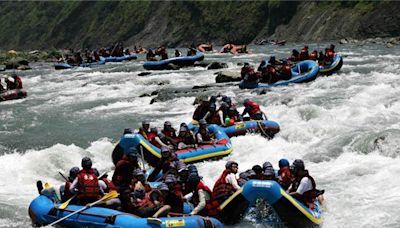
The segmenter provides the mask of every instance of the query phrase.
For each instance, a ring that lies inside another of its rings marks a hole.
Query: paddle
[[[83,211],[101,202],[104,202],[114,198],[118,197],[119,194],[115,191],[112,191],[106,194],[100,199],[81,208],[82,209],[77,210],[70,214],[69,214],[66,216],[57,220],[47,226],[53,226],[65,220],[70,217]]]
[[[69,204],[76,196],[76,194],[74,195],[69,199],[59,206],[58,209],[65,209]]]
[[[68,179],[63,175],[64,174],[59,171],[59,173],[63,178],[64,179],[66,180],[64,181],[68,181]]]

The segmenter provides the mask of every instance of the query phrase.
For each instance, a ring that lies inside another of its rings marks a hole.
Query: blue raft
[[[202,145],[195,148],[187,148],[175,151],[178,159],[186,163],[191,163],[203,160],[215,158],[228,155],[232,152],[232,146],[229,138],[225,132],[219,126],[215,125],[209,125],[208,130],[209,128],[210,133],[214,134],[216,140],[218,140],[216,144],[208,145]],[[140,134],[124,134],[121,138],[119,143],[114,150],[112,155],[114,164],[125,154],[129,153],[132,147],[142,150],[144,158],[151,166],[155,166],[158,162],[161,157],[161,153],[160,149],[152,144]]]
[[[201,52],[197,52],[196,55],[191,56],[187,56],[175,57],[164,60],[156,61],[148,61],[144,62],[143,67],[147,70],[163,70],[168,69],[168,64],[173,64],[181,67],[194,65],[193,64],[197,61],[202,61],[204,58],[204,54]]]
[[[105,62],[117,62],[128,61],[137,59],[137,55],[135,54],[129,54],[131,55],[126,55],[118,57],[116,56],[103,57],[105,58]]]
[[[282,225],[289,227],[317,227],[321,226],[323,221],[322,217],[322,213],[319,202],[315,198],[315,208],[312,210],[301,203],[284,191],[277,182],[269,180],[249,180],[239,190],[219,206],[220,211],[216,217],[225,224],[233,224],[239,222],[242,217],[246,214],[251,206],[255,205],[257,199],[263,199],[272,209],[275,216],[271,219],[264,222],[272,227],[282,227]]]
[[[90,67],[100,65],[106,64],[104,63],[106,62],[104,57],[100,57],[100,61],[96,62],[88,63],[83,63],[78,66],[81,67]],[[77,65],[72,65],[65,63],[58,63],[54,65],[54,66],[56,70],[67,69],[74,68],[72,67],[77,67]]]
[[[268,120],[251,120],[249,121],[237,122],[233,125],[225,127],[221,126],[220,126],[223,131],[230,137],[238,136],[240,135],[244,135],[250,132],[258,132],[262,134],[264,136],[269,138],[273,138],[275,134],[279,132],[280,131],[280,127],[278,123],[274,121]],[[197,131],[198,126],[198,122],[196,120],[192,120],[192,122],[188,125],[191,130],[193,131]]]
[[[308,82],[314,80],[315,80],[318,75],[319,71],[319,67],[317,63],[314,61],[310,60],[306,60],[298,63],[294,66],[293,66],[291,70],[292,72],[292,78],[288,80],[282,80],[271,84],[263,83],[250,82],[246,82],[242,80],[239,84],[240,89],[245,89],[245,88],[249,89],[260,88],[268,88],[287,85],[293,83],[299,83]]]
[[[209,217],[205,218],[200,216],[174,217],[170,217],[160,218],[162,225],[156,225],[148,222],[146,218],[142,218],[126,213],[121,212],[116,210],[99,207],[93,207],[76,214],[58,224],[61,226],[68,227],[108,227],[106,228],[116,227],[120,228],[125,227],[136,227],[140,228],[151,227],[207,227],[210,223],[216,227],[224,227],[217,219]],[[41,195],[32,201],[29,207],[29,215],[34,226],[45,226],[82,208],[84,206],[70,205],[63,210],[57,209],[61,204],[54,204],[47,196]]]
[[[333,60],[332,64],[324,66],[319,66],[320,69],[320,73],[325,75],[329,75],[340,70],[343,64],[343,58],[340,54],[336,54]]]

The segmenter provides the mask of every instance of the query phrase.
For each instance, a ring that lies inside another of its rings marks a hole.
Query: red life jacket
[[[258,104],[252,101],[248,101],[247,105],[250,107],[246,107],[248,111],[250,118],[254,119],[255,115],[256,114],[261,112],[261,110]]]
[[[331,61],[333,60],[334,56],[334,52],[330,49],[328,49],[326,53],[326,60]]]
[[[220,119],[220,118],[217,111],[216,111],[207,118],[207,123],[211,124],[215,124],[219,125],[221,124]]]
[[[198,192],[200,189],[207,192],[209,194],[210,198],[209,200],[206,200],[206,205],[202,210],[198,212],[198,214],[212,216],[212,215],[216,215],[219,212],[217,208],[218,208],[219,204],[218,202],[213,200],[212,197],[213,196],[212,192],[209,188],[209,187],[205,185],[202,181],[200,181],[197,186],[194,193],[193,192],[192,200],[195,205],[197,205],[199,202],[199,197]]]
[[[300,60],[307,60],[309,57],[308,50],[305,48],[303,48],[300,53]]]
[[[155,140],[156,134],[152,132],[151,131],[148,135],[148,141],[152,144],[158,148],[161,148],[161,145]]]
[[[100,189],[97,176],[95,174],[93,169],[85,170],[87,169],[83,169],[78,173],[77,177],[78,179],[78,194],[77,198],[80,199],[100,199],[101,197]]]
[[[69,191],[71,190],[69,190],[72,183],[71,181],[66,181],[65,184],[64,193],[63,193],[61,198],[62,202],[64,202],[71,198],[74,195]]]
[[[231,170],[226,168],[216,182],[213,189],[213,200],[214,200],[218,201],[219,204],[223,202],[221,201],[227,197],[225,196],[229,196],[235,193],[235,190],[232,184],[228,183],[227,183],[225,179],[227,175],[231,173]]]
[[[162,130],[162,133],[167,137],[172,138],[176,138],[176,134],[174,130]]]
[[[20,77],[18,76],[16,76],[15,79],[15,88],[18,89],[22,89],[22,81]],[[17,83],[18,81],[18,85],[17,87]]]
[[[318,57],[318,53],[315,51],[314,51],[309,55],[309,59],[312,60],[316,61]]]
[[[292,175],[288,166],[284,166],[286,167],[282,167],[279,171],[279,182],[282,187],[282,188],[286,190],[290,185],[292,180]]]
[[[146,193],[144,198],[140,201],[135,204],[135,206],[139,208],[139,209],[143,209],[151,207],[155,205],[155,204],[151,197],[151,193],[152,194],[154,193],[152,192],[157,190],[152,190],[152,191]]]
[[[291,66],[288,64],[283,64],[282,68],[282,72],[283,74],[291,76],[292,75]]]
[[[267,68],[268,75],[269,74],[272,76],[276,76],[277,74],[275,67],[271,65],[268,65]]]
[[[116,191],[117,189],[113,183],[107,178],[104,177],[100,180],[104,181],[105,185],[106,183],[107,189],[105,189],[106,194],[107,193],[111,191],[115,191],[114,190]]]

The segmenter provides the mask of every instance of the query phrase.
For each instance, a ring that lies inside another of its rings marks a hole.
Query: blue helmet
[[[287,159],[283,158],[284,159],[280,159],[279,162],[279,166],[280,168],[284,167],[289,166],[289,161]]]

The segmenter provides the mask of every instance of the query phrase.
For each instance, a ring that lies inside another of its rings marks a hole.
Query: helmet
[[[142,126],[146,125],[150,125],[149,121],[148,120],[144,120],[143,122],[142,120]]]
[[[263,163],[263,170],[265,171],[267,169],[273,169],[273,165],[268,161],[267,161]]]
[[[172,125],[170,121],[166,121],[165,120],[164,127],[167,126],[171,127]]]
[[[139,176],[144,175],[144,173],[142,169],[138,168],[136,169],[134,169],[133,172],[133,176]]]
[[[305,168],[305,166],[303,160],[299,159],[297,159],[293,162],[292,166],[293,165],[295,169],[300,170],[304,170]]]
[[[168,152],[169,154],[170,151],[168,147],[162,146],[161,149],[161,153],[167,153]]]
[[[79,167],[72,167],[69,171],[69,176],[71,179],[75,179],[80,170]]]
[[[184,162],[178,161],[176,167],[176,168],[178,172],[179,173],[186,170],[187,172],[188,170],[187,166]]]
[[[151,129],[150,127],[150,132],[155,133],[159,132],[158,131],[157,127],[152,127]]]
[[[200,121],[199,119],[199,125],[207,125],[207,121],[205,119],[201,119]]]
[[[248,106],[250,104],[250,100],[249,99],[245,99],[243,102],[244,107],[245,106]]]
[[[187,181],[190,186],[195,186],[199,183],[201,179],[200,176],[199,176],[195,174],[190,174],[187,180]]]
[[[176,177],[174,176],[176,175],[171,174],[167,174],[165,178],[164,183],[168,184],[169,183],[176,183],[177,181]]]
[[[189,171],[190,174],[198,174],[198,171],[196,166],[192,164],[187,167]]]
[[[289,166],[289,161],[288,160],[283,158],[284,159],[280,159],[279,162],[279,167],[281,168],[287,166]]]
[[[209,106],[209,111],[215,112],[214,111],[216,110],[216,106],[215,103],[211,103]]]
[[[225,100],[225,101],[227,104],[231,104],[232,102],[231,98],[227,97]]]
[[[132,134],[133,132],[132,128],[125,128],[123,134]]]
[[[160,191],[165,190],[165,191],[169,191],[169,190],[168,186],[164,183],[162,183],[157,186],[157,187]]]
[[[226,169],[231,168],[233,164],[239,165],[238,164],[238,163],[234,161],[228,161],[225,166]]]
[[[182,126],[181,126],[179,131],[182,132],[187,132],[188,130],[186,127]]]
[[[275,173],[273,169],[267,169],[265,170],[264,171],[264,175],[267,176],[275,176]]]
[[[88,157],[84,157],[81,162],[81,165],[83,169],[90,169],[92,166],[92,162],[90,158]]]
[[[217,99],[217,97],[215,96],[211,96],[209,101],[211,102],[209,103],[215,103]]]
[[[261,173],[262,173],[263,170],[261,166],[259,165],[254,165],[252,168],[252,169],[256,174]]]
[[[15,82],[15,79],[11,77],[10,77],[8,78],[7,79],[7,80],[13,83]]]

